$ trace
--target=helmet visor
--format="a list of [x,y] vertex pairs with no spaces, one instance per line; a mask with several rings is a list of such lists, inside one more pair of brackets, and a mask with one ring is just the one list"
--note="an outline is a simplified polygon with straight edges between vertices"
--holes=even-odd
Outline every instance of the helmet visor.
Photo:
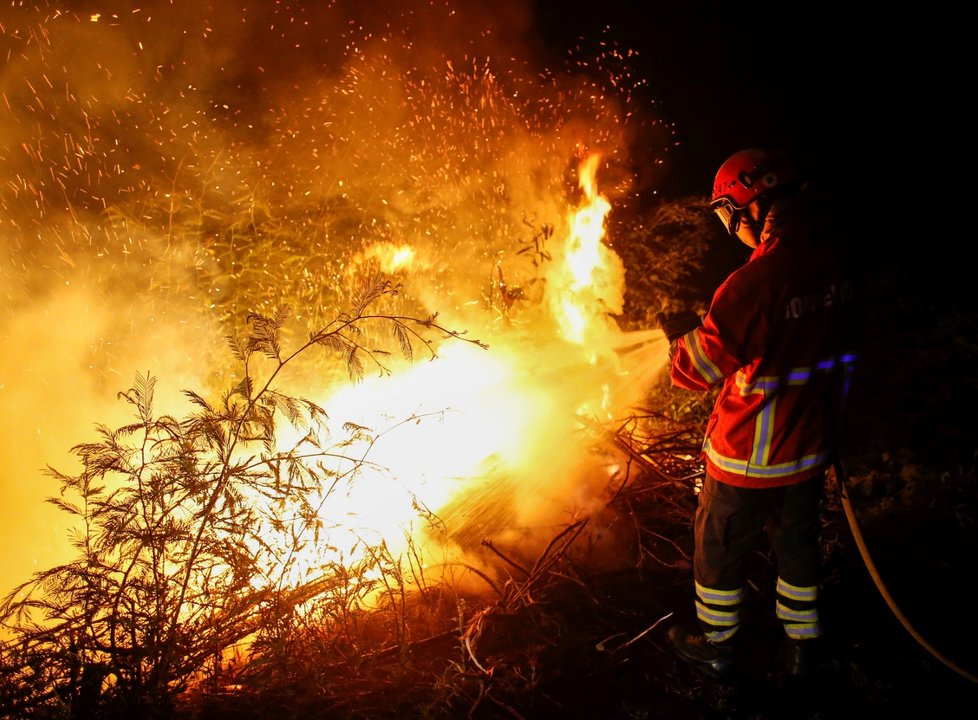
[[730,235],[735,235],[741,221],[740,212],[733,207],[729,202],[719,202],[713,206],[713,210],[719,218]]

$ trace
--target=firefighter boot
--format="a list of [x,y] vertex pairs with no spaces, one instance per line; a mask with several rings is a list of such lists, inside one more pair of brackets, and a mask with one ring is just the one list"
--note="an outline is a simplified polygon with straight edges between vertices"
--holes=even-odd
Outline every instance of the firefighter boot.
[[668,630],[667,637],[669,643],[674,651],[680,658],[689,663],[705,674],[716,679],[725,680],[733,674],[734,666],[734,654],[732,645],[728,643],[713,643],[702,634],[691,633],[679,626],[673,626]]
[[785,638],[781,651],[781,663],[784,674],[789,677],[798,678],[808,677],[814,673],[817,660],[818,641],[814,639],[801,640]]

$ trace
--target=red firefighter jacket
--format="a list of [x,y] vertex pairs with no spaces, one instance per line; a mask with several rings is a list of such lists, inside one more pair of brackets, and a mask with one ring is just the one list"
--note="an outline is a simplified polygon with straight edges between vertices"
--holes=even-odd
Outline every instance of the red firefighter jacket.
[[793,484],[825,471],[836,453],[841,415],[856,360],[857,305],[847,246],[814,235],[810,228],[786,216],[770,213],[760,244],[747,263],[730,275],[716,291],[701,325],[677,340],[671,366],[672,384],[689,390],[708,390],[722,383],[705,434],[703,453],[708,472],[718,480],[741,487],[762,488]]

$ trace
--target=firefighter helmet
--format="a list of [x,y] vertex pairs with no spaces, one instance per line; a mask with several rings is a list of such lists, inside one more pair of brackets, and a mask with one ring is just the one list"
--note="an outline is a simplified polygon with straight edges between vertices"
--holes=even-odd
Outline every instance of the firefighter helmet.
[[795,180],[795,174],[790,165],[768,151],[757,149],[746,149],[731,155],[720,167],[715,177],[711,201],[711,205],[728,204],[737,210],[742,210],[754,200],[773,189],[782,186]]
[[796,174],[790,165],[768,151],[754,148],[740,151],[730,156],[720,167],[715,177],[711,202],[711,206],[731,235],[735,234],[740,223],[741,212],[752,202],[766,193],[796,180]]

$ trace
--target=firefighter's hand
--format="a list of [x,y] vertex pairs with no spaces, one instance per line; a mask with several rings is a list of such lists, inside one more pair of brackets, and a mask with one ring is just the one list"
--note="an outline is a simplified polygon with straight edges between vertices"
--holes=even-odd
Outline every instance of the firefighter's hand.
[[701,317],[692,311],[684,310],[673,313],[668,313],[660,312],[656,314],[655,318],[659,328],[662,329],[668,341],[672,343],[701,324]]

